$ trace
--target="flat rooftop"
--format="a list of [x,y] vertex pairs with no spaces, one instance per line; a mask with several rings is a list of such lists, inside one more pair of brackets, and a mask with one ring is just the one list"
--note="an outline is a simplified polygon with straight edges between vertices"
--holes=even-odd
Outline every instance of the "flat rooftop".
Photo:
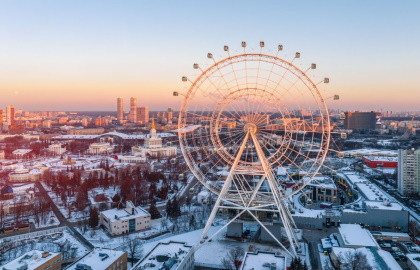
[[133,267],[133,269],[155,270],[164,269],[176,269],[183,260],[192,250],[192,246],[189,246],[182,242],[171,242],[173,241],[165,243],[163,242],[158,243],[146,256]]
[[122,256],[125,252],[121,251],[106,249],[99,248],[95,248],[95,249],[71,265],[66,269],[71,270],[82,269],[83,265],[86,269],[93,270],[101,270],[105,269],[111,265]]
[[[38,268],[40,266],[46,262],[52,259],[57,259],[61,257],[60,253],[49,252],[45,252],[40,250],[33,250],[28,252],[27,252],[19,257],[2,266],[0,266],[0,270],[8,270],[25,269],[30,270]],[[46,257],[43,257],[43,253],[44,255]]]
[[403,210],[403,207],[398,203],[386,201],[385,202],[379,201],[364,201],[365,204],[367,208],[375,209],[388,210],[394,210],[398,211]]
[[242,267],[239,269],[244,270],[269,269],[272,270],[285,270],[287,266],[286,259],[285,257],[279,256],[274,253],[266,252],[261,252],[249,253],[247,252],[244,259]]
[[345,246],[350,246],[350,247],[354,246],[363,247],[379,247],[378,244],[372,235],[368,230],[362,228],[360,225],[356,224],[341,224],[339,228],[339,232]]

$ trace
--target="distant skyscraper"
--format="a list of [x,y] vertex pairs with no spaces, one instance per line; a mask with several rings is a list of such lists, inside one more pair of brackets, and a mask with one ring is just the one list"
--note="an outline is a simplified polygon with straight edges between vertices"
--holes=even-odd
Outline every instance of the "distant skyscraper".
[[168,108],[168,111],[167,116],[168,114],[167,118],[169,119],[167,119],[169,124],[172,124],[173,114],[173,110],[172,108]]
[[399,192],[405,195],[420,195],[420,149],[416,150],[399,150],[398,155],[398,188]]
[[143,124],[145,124],[149,122],[149,108],[147,107],[138,107],[137,110],[137,122]]
[[0,132],[2,130],[3,126],[3,110],[0,110]]
[[15,123],[15,111],[14,106],[10,105],[9,104],[6,108],[6,121],[8,125],[14,125]]
[[122,122],[124,117],[123,100],[122,98],[117,98],[117,119],[120,123]]
[[130,100],[130,108],[129,117],[129,121],[135,123],[137,122],[137,99],[133,97],[131,97]]
[[374,130],[376,127],[376,119],[377,113],[372,111],[370,112],[361,112],[355,111],[357,112],[345,112],[344,127],[345,129],[366,130]]

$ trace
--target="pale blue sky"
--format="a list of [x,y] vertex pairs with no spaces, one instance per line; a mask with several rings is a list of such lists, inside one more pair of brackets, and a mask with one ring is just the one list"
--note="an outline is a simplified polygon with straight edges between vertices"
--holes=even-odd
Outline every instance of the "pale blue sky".
[[129,96],[137,96],[141,105],[149,105],[153,109],[179,105],[179,101],[169,97],[172,90],[180,87],[179,77],[191,71],[191,63],[205,61],[205,54],[210,51],[222,55],[224,43],[239,49],[241,40],[246,40],[251,47],[257,47],[260,40],[264,40],[273,50],[279,42],[285,45],[285,58],[289,57],[296,51],[302,52],[302,66],[314,62],[318,63],[317,77],[327,76],[331,78],[330,91],[340,93],[343,100],[338,104],[332,105],[351,109],[420,110],[420,1],[213,1],[86,1],[33,1],[0,1],[0,107],[10,104],[29,110],[48,109],[79,110],[115,110],[115,97],[121,96],[128,100]]

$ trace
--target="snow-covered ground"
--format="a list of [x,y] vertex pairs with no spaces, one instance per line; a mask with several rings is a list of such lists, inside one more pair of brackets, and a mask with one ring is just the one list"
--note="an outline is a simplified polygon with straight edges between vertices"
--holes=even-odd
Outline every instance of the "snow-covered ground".
[[157,235],[164,231],[161,227],[161,223],[158,219],[157,221],[152,220],[152,228],[149,230],[141,231],[122,236],[118,236],[110,237],[105,230],[101,228],[93,229],[88,227],[84,230],[82,227],[76,228],[83,236],[87,240],[96,247],[101,247],[114,249],[119,247],[123,245],[128,241],[127,236],[131,239],[139,238],[143,239]]
[[84,255],[88,252],[88,249],[83,246],[77,239],[72,236],[70,232],[66,229],[67,230],[46,235],[38,236],[33,238],[21,240],[8,241],[0,240],[0,245],[4,245],[7,247],[11,247],[5,252],[0,255],[0,264],[3,264],[14,259],[31,250],[37,249],[45,251],[56,252],[61,252],[64,259],[78,258]]
[[60,223],[53,211],[51,211],[45,215],[46,217],[45,219],[41,219],[39,223],[39,224],[36,222],[34,217],[33,216],[29,218],[29,222],[32,222],[37,229],[39,228],[43,228],[51,226],[59,225]]

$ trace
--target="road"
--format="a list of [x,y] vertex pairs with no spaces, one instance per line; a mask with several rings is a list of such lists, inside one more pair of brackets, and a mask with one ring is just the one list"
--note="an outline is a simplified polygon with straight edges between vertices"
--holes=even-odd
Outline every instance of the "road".
[[60,221],[60,226],[67,226],[72,232],[75,237],[87,247],[92,250],[94,247],[91,243],[84,238],[74,227],[73,223],[69,222],[64,216],[53,201],[48,194],[48,193],[40,182],[37,182],[36,185],[37,189],[38,189],[40,194],[42,195],[45,200],[50,202],[51,208],[54,213],[59,221]]
[[333,233],[337,233],[338,229],[335,227],[331,227],[329,228],[325,228],[321,230],[315,230],[303,229],[303,237],[308,243],[310,247],[311,256],[311,263],[313,267],[313,269],[317,269],[322,270],[321,266],[322,266],[319,255],[318,248],[318,244],[321,244],[320,240],[329,236]]

